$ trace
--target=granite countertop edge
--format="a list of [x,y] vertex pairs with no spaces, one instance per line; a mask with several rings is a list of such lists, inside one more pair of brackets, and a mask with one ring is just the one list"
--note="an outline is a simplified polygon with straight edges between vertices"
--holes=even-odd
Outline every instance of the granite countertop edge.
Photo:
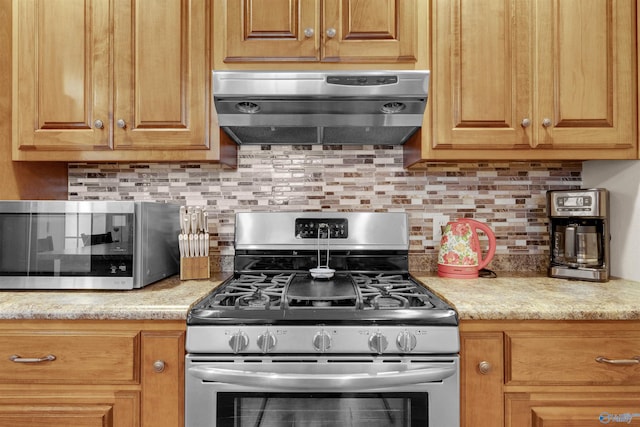
[[458,279],[441,278],[430,272],[412,272],[413,276],[455,308],[461,320],[640,320],[640,282],[612,277],[608,282],[593,282],[552,278],[537,273],[498,273],[496,278]]
[[225,275],[221,273],[212,275],[211,279],[191,280],[181,281],[177,275],[157,282],[140,289],[111,291],[102,290],[0,290],[0,320],[128,320],[132,321],[151,320],[186,320],[189,309],[223,282]]
[[[439,278],[434,272],[412,272],[413,276],[455,308],[462,320],[640,320],[640,282],[615,278],[603,283],[556,279],[533,273],[498,273],[498,278],[458,279]],[[127,291],[101,291],[81,290],[59,291],[0,291],[0,320],[186,320],[189,309],[223,282],[231,273],[215,273],[210,279],[181,281],[177,275],[140,289]]]

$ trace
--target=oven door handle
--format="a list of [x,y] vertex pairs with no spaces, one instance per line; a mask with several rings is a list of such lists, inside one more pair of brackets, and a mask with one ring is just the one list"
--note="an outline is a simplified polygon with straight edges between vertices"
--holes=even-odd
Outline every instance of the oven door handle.
[[457,373],[456,366],[433,367],[401,371],[386,371],[348,374],[348,373],[317,374],[285,373],[277,372],[237,370],[203,366],[188,368],[189,374],[202,380],[241,386],[266,389],[330,391],[341,390],[365,390],[396,387],[441,381]]

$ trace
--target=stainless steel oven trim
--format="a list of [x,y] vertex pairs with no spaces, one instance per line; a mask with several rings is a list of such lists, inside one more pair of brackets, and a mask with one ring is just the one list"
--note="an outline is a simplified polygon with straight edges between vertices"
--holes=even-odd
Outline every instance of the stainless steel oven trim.
[[196,366],[188,369],[188,374],[202,380],[267,389],[271,391],[307,391],[311,389],[320,392],[332,391],[337,388],[343,391],[358,391],[387,388],[442,381],[456,374],[457,367],[454,361],[446,361],[415,364],[408,362],[358,364],[356,367],[352,362],[322,363],[285,363],[247,364],[246,369],[229,369],[223,365],[208,364],[204,366]]
[[[422,355],[399,357],[362,355],[321,357],[303,356],[262,357],[256,356],[242,358],[237,356],[188,354],[186,358],[185,377],[185,427],[216,427],[217,393],[287,392],[300,393],[328,392],[333,393],[363,392],[385,394],[410,392],[427,393],[429,426],[447,427],[460,427],[459,371],[459,355],[433,356]],[[350,369],[352,374],[340,374],[351,378],[341,383],[340,377],[337,381],[331,377],[343,369]],[[247,379],[238,381],[236,375],[249,372]],[[313,375],[302,373],[313,365],[315,371]],[[368,371],[373,372],[371,383],[364,378]],[[423,376],[424,383],[413,379],[412,375]],[[253,382],[257,375],[259,383]],[[387,382],[387,376],[394,379]],[[293,368],[294,372],[284,372]],[[270,378],[280,378],[271,382]],[[405,370],[399,369],[403,365]],[[231,377],[226,376],[231,372]]]

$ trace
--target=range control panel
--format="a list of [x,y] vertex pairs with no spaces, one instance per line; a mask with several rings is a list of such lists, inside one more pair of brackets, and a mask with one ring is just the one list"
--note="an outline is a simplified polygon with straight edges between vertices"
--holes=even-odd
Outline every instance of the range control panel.
[[345,239],[348,237],[348,222],[346,218],[333,218],[329,219],[317,218],[297,218],[295,221],[295,237],[301,239],[318,239],[316,238]]

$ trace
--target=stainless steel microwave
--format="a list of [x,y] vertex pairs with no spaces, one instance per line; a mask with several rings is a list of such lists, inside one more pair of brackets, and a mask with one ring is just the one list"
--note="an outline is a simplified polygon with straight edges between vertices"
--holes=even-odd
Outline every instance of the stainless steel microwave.
[[179,206],[174,204],[136,201],[0,201],[0,289],[113,289],[122,290],[140,288],[179,272]]

